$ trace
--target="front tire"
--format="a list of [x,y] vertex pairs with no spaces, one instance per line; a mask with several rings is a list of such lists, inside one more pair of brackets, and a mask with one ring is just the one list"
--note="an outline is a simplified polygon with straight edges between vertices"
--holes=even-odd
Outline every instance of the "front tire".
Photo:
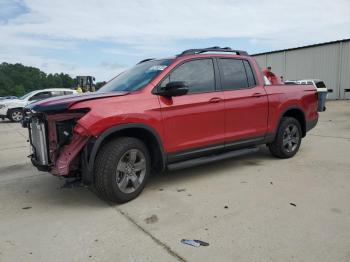
[[274,141],[270,144],[268,144],[269,149],[272,155],[282,159],[286,158],[290,158],[294,156],[298,151],[301,143],[302,137],[302,133],[301,126],[298,120],[292,117],[283,117],[280,123],[276,137]]
[[23,113],[22,109],[14,109],[9,112],[9,119],[13,122],[20,122],[23,118]]
[[104,145],[99,152],[96,159],[94,171],[95,177],[94,184],[98,195],[105,199],[113,202],[122,203],[129,201],[137,197],[142,191],[146,183],[150,173],[150,165],[151,161],[148,149],[143,142],[138,139],[130,137],[122,137],[113,140]]

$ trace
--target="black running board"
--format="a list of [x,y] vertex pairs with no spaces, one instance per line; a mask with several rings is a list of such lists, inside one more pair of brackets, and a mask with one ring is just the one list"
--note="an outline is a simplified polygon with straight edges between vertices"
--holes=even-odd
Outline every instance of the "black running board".
[[255,147],[251,148],[248,148],[232,151],[227,152],[219,154],[211,155],[203,157],[187,160],[181,162],[170,164],[167,167],[168,170],[175,170],[187,168],[197,166],[204,164],[213,162],[226,159],[243,155],[256,152],[259,151],[259,148]]

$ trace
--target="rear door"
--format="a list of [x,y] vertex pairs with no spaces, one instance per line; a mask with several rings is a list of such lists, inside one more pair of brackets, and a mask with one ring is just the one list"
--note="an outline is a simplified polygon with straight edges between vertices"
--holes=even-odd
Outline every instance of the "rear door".
[[252,68],[248,60],[224,58],[217,59],[219,65],[221,80],[221,84],[224,96],[225,112],[225,139],[227,145],[234,144],[239,141],[246,140],[262,140],[266,134],[267,130],[268,110],[268,104],[267,95],[263,86],[259,85]]
[[168,98],[160,96],[159,98],[163,120],[165,135],[165,141],[167,150],[172,153],[169,160],[172,161],[182,160],[184,158],[192,156],[197,152],[213,147],[224,145],[224,109],[223,96],[221,91],[217,89],[213,59],[209,58],[203,59],[196,59],[185,62],[175,68],[163,81],[160,85],[160,88],[164,87],[168,82],[177,81],[185,81],[189,87],[189,91],[186,95]]

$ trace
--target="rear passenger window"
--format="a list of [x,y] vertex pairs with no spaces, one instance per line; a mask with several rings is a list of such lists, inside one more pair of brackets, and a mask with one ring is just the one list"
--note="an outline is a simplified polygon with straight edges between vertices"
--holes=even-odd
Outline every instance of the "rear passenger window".
[[220,67],[222,88],[224,90],[229,90],[240,89],[249,87],[247,76],[244,65],[242,60],[236,59],[219,59],[219,63]]
[[[201,59],[197,60],[186,62],[178,67],[170,73],[169,79],[165,79],[164,81],[171,81],[169,82],[178,81],[184,81],[188,84],[189,88],[189,93],[194,93],[211,92],[215,91],[215,84],[214,69],[212,59]],[[160,85],[163,87],[163,83]]]
[[255,78],[251,67],[248,61],[244,60],[243,61],[246,72],[248,81],[248,86],[251,87],[255,86],[256,84]]

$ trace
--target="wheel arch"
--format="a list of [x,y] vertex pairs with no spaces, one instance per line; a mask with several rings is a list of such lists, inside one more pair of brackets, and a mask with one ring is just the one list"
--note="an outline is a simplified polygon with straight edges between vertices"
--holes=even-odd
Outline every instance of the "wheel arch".
[[301,126],[302,132],[302,137],[305,137],[306,135],[306,120],[305,115],[303,111],[300,107],[296,106],[292,106],[285,109],[282,113],[279,120],[278,125],[279,126],[283,117],[292,117],[298,120]]
[[159,135],[155,129],[145,124],[139,123],[133,123],[131,124],[124,124],[111,127],[106,130],[99,136],[89,141],[86,146],[83,152],[83,163],[85,158],[86,165],[85,163],[86,168],[83,168],[83,174],[82,174],[84,183],[89,184],[93,183],[93,173],[94,163],[99,150],[103,145],[112,139],[116,137],[126,136],[127,137],[134,137],[140,139],[146,145],[150,152],[151,158],[152,164],[151,162],[152,167],[156,172],[160,172],[165,169],[166,163],[166,157],[161,139]]
[[7,118],[13,121],[11,117],[11,115],[14,110],[18,110],[22,111],[22,113],[23,115],[23,111],[24,107],[15,107],[11,108],[8,108],[7,113]]
[[8,116],[10,116],[10,113],[14,110],[22,110],[23,112],[24,107],[15,107],[11,108],[8,108],[7,113]]

